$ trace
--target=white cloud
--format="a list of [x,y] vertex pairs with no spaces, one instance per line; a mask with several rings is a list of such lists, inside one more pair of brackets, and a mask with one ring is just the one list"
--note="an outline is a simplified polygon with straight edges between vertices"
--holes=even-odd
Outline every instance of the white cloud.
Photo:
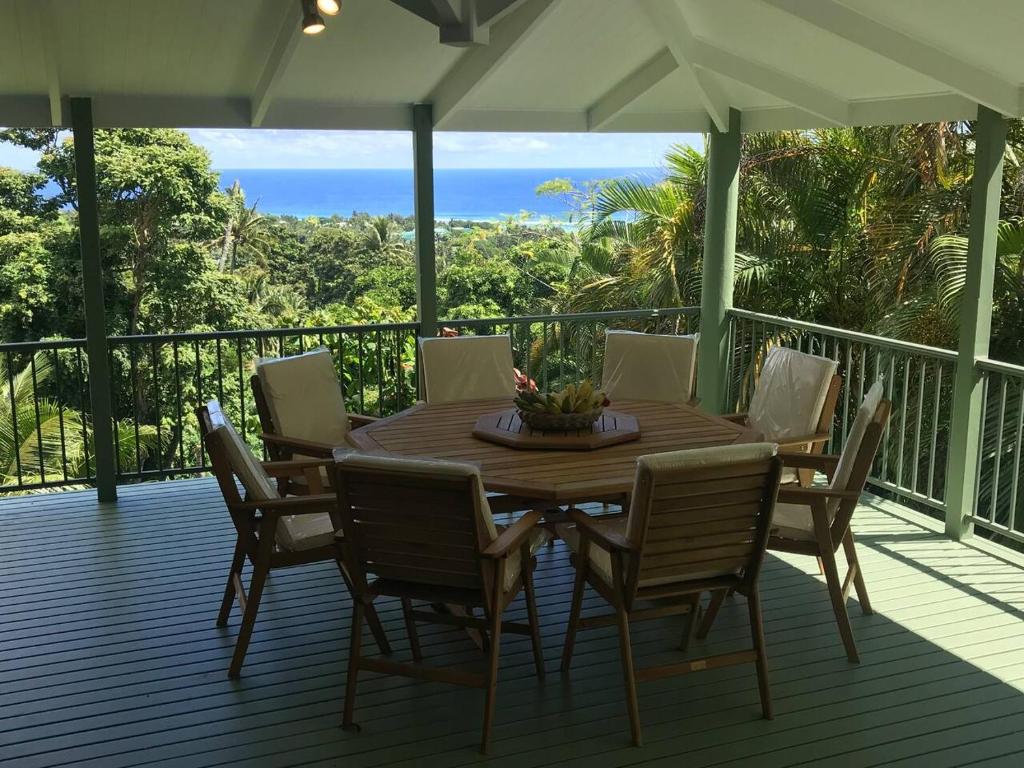
[[[669,146],[675,143],[688,143],[701,146],[701,137],[696,134],[589,134],[455,133],[439,132],[434,136],[435,166],[439,168],[557,168],[648,167],[660,165]],[[187,132],[195,141],[208,149],[215,168],[412,168],[412,138],[409,132],[192,129]],[[35,166],[36,154],[0,142],[0,164],[27,170]]]

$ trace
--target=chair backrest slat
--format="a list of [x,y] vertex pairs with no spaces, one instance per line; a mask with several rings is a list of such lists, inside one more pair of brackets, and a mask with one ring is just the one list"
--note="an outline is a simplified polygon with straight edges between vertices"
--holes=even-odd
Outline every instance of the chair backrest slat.
[[[368,575],[396,581],[436,587],[479,590],[484,597],[486,568],[480,553],[493,537],[491,528],[484,524],[482,516],[490,514],[489,509],[480,509],[482,502],[479,477],[469,468],[451,470],[452,464],[435,463],[453,473],[442,475],[411,471],[401,465],[402,460],[392,459],[395,469],[388,470],[388,459],[353,456],[336,464],[337,490],[345,538],[356,572],[364,585]],[[426,466],[430,462],[413,462]]]
[[[639,549],[631,561],[626,585],[631,597],[641,588],[691,580],[733,577],[742,581],[756,579],[763,558],[782,465],[770,443],[711,450],[718,452],[687,451],[640,458],[634,498],[627,527],[629,537]],[[696,458],[700,454],[711,459]]]

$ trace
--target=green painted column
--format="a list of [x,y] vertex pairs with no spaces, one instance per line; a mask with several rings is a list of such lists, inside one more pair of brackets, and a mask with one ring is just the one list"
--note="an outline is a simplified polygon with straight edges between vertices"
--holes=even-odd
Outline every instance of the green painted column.
[[731,108],[728,132],[719,132],[712,126],[709,140],[700,324],[701,335],[698,347],[697,392],[704,408],[713,412],[722,412],[726,407],[727,376],[731,354],[728,311],[733,307],[734,268],[739,170],[741,145],[740,112]]
[[417,318],[420,324],[420,335],[426,337],[437,336],[437,313],[433,152],[433,121],[431,104],[414,104],[413,110],[414,192],[416,268]]
[[90,397],[94,443],[94,457],[98,497],[101,502],[116,502],[116,466],[111,403],[111,382],[108,353],[96,188],[95,157],[91,98],[71,98],[70,103],[74,145],[83,287]]
[[1001,193],[1003,160],[1008,122],[1005,117],[980,105],[974,134],[976,141],[968,240],[966,281],[960,308],[960,332],[946,472],[946,534],[957,540],[971,534],[973,528],[968,517],[974,511],[976,499],[977,461],[984,422],[981,379],[974,360],[988,356],[990,342],[994,277],[996,262],[996,247]]

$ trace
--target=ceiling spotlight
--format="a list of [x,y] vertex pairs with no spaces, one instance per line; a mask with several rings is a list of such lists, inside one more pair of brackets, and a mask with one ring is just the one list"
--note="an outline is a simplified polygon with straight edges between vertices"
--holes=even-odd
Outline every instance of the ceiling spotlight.
[[316,0],[316,5],[320,12],[328,16],[335,16],[341,11],[341,0]]
[[303,10],[302,29],[305,34],[310,35],[315,35],[321,33],[325,28],[325,22],[322,16],[317,11],[311,0],[303,0]]

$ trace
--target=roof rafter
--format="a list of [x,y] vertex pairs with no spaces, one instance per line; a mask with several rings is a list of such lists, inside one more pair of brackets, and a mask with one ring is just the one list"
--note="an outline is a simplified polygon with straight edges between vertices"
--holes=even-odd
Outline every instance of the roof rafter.
[[44,61],[51,125],[56,126],[61,126],[63,122],[59,68],[54,36],[51,31],[55,28],[55,17],[50,0],[38,0],[35,4],[39,34],[41,39],[41,44],[40,48]]
[[727,131],[729,124],[729,105],[724,95],[712,77],[702,76],[696,69],[692,56],[695,38],[683,13],[675,2],[667,3],[662,0],[641,0],[641,6],[652,23],[662,36],[665,43],[678,63],[684,65],[693,77],[700,100],[711,120],[719,131]]
[[442,128],[446,121],[509,57],[525,40],[556,4],[557,0],[528,0],[519,6],[514,11],[491,28],[489,45],[473,48],[464,53],[432,91],[427,100],[432,103],[435,125]]
[[256,128],[261,126],[273,99],[275,90],[292,58],[302,36],[302,32],[298,10],[300,6],[296,3],[287,3],[285,12],[273,45],[269,53],[251,98],[251,127]]
[[966,62],[933,45],[921,41],[832,0],[820,0],[810,3],[799,0],[761,0],[767,4],[825,31],[946,85],[958,94],[1006,115],[1019,115],[1021,111],[1021,95],[1018,86],[982,68]]
[[664,48],[614,86],[597,100],[587,111],[588,130],[599,130],[604,127],[633,102],[679,68],[678,63],[669,48]]

